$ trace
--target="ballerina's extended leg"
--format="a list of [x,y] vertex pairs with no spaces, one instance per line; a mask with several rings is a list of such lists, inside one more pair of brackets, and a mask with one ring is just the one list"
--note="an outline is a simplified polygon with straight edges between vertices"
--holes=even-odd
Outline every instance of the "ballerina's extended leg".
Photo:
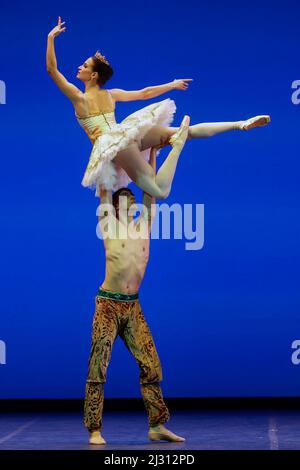
[[[204,138],[213,136],[224,132],[236,130],[249,130],[256,127],[261,127],[267,125],[270,121],[270,115],[259,115],[246,120],[227,122],[219,122],[201,123],[189,126],[188,136],[187,140],[190,140],[194,138]],[[141,150],[145,150],[154,146],[157,146],[162,138],[168,142],[169,138],[172,142],[172,136],[178,131],[178,127],[174,127],[154,126],[143,138],[141,141]]]
[[209,137],[223,132],[234,130],[249,130],[256,127],[261,127],[267,125],[270,121],[270,115],[262,115],[260,116],[256,116],[244,121],[224,122],[202,123],[190,126],[189,131],[189,135],[188,139],[195,138]]

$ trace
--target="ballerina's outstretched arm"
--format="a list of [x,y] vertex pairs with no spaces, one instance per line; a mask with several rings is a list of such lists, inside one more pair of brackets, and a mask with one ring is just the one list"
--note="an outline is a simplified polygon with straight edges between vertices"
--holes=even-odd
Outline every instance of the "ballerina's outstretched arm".
[[144,88],[140,90],[132,91],[128,91],[121,89],[112,89],[108,90],[111,94],[115,101],[124,101],[145,100],[150,99],[156,97],[173,90],[188,90],[189,82],[194,79],[175,79],[174,81],[164,84],[155,86],[151,86]]

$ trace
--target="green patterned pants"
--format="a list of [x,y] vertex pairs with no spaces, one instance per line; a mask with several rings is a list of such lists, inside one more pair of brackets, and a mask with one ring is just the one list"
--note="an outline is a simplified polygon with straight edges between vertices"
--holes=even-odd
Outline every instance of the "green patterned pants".
[[122,338],[127,348],[133,355],[140,369],[140,383],[142,396],[148,415],[149,426],[154,426],[168,421],[170,417],[168,409],[164,401],[159,383],[162,379],[161,365],[151,333],[144,317],[137,295],[129,295],[112,293],[101,288],[95,300],[95,313],[93,321],[93,332],[85,399],[84,408],[84,424],[90,430],[102,430],[102,418],[104,393],[103,389],[106,378],[107,368],[110,360],[113,343],[118,335]]

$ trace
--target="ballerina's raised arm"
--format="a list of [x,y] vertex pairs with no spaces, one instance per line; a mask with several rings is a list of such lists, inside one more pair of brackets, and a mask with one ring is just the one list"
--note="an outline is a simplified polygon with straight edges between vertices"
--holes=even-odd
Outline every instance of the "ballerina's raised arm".
[[66,26],[62,26],[66,23],[61,21],[61,17],[59,15],[57,25],[50,31],[48,35],[46,57],[46,65],[48,73],[59,88],[74,104],[81,99],[83,94],[81,90],[67,80],[62,73],[58,70],[54,44],[54,41],[57,36],[66,31]]

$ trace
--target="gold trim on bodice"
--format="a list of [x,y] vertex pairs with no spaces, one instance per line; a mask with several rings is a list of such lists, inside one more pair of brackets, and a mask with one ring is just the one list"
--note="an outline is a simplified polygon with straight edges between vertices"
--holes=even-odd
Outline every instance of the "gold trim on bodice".
[[111,114],[115,112],[114,109],[113,111],[109,111],[103,112],[93,113],[83,117],[84,116],[78,116],[76,112],[75,113],[76,118],[80,119],[84,119],[95,116],[107,114]]

